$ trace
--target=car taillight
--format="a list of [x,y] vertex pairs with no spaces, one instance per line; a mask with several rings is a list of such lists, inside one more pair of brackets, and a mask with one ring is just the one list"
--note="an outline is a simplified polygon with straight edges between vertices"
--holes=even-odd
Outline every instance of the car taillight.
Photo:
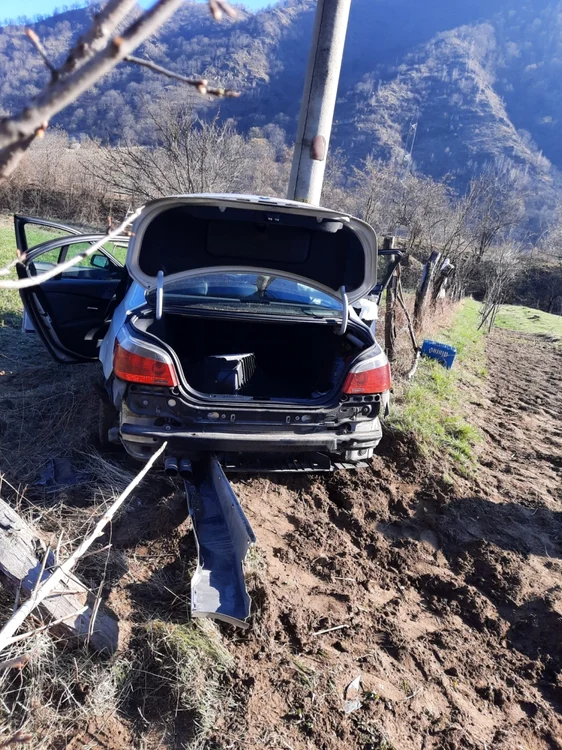
[[347,376],[342,391],[348,395],[377,394],[390,390],[391,384],[391,369],[385,354],[382,353],[372,358],[360,363],[350,370]]
[[164,353],[160,354],[148,349],[144,352],[142,347],[135,346],[130,350],[123,344],[116,340],[114,351],[113,369],[116,376],[121,379],[129,382],[173,387],[178,385],[178,379],[172,363]]

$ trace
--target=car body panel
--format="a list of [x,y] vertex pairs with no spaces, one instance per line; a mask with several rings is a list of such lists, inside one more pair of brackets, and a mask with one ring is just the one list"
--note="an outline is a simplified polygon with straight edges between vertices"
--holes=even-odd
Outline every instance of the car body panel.
[[[255,403],[244,401],[212,404],[198,403],[173,390],[139,385],[128,388],[121,388],[118,393],[122,400],[120,407],[120,437],[128,452],[137,459],[148,458],[166,439],[171,455],[193,459],[200,453],[213,450],[232,456],[239,454],[290,454],[323,452],[345,461],[362,460],[369,457],[382,437],[379,415],[384,407],[383,400],[374,402],[358,396],[342,402],[337,398],[329,404],[317,405],[301,403]],[[363,416],[367,406],[372,410],[369,416]],[[115,378],[113,382],[116,392],[120,385]]]
[[[216,194],[173,196],[148,202],[134,224],[127,257],[127,267],[131,276],[146,289],[154,289],[157,284],[157,271],[162,270],[165,283],[207,272],[268,273],[314,286],[321,291],[341,299],[343,287],[348,299],[353,302],[368,294],[376,286],[377,240],[374,230],[365,222],[345,214],[297,202],[253,196]],[[164,233],[175,231],[175,242],[168,242]],[[329,247],[331,256],[323,257]],[[176,247],[185,241],[183,248]]]
[[105,378],[109,379],[113,370],[113,355],[115,343],[118,333],[125,324],[131,312],[145,303],[145,296],[146,290],[136,282],[134,280],[130,285],[124,297],[115,309],[107,332],[101,344],[99,352],[99,358],[101,362]]

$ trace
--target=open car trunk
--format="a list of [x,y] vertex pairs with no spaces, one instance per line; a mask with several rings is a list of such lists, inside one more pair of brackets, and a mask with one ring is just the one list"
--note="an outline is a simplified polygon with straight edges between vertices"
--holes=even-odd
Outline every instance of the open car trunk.
[[150,317],[137,319],[134,323],[135,327],[158,337],[174,350],[181,364],[184,379],[191,388],[205,394],[251,397],[260,400],[278,399],[287,400],[321,399],[341,384],[346,368],[346,361],[362,349],[357,340],[353,341],[347,336],[339,336],[334,325],[300,322],[246,321],[242,320],[194,317],[165,313],[160,320]]

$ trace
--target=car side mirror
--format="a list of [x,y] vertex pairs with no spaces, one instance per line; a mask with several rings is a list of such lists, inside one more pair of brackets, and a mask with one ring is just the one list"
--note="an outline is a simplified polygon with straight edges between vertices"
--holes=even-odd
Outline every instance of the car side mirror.
[[108,258],[101,254],[95,254],[91,257],[90,264],[91,266],[102,269],[106,269],[110,266],[110,262]]

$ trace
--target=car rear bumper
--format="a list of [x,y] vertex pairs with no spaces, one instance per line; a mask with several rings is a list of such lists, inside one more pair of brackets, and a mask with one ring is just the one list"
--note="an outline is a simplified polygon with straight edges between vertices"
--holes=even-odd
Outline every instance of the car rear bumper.
[[195,431],[172,427],[168,425],[161,427],[149,426],[127,422],[121,423],[120,434],[121,440],[127,451],[136,458],[147,459],[164,441],[168,441],[168,453],[182,457],[189,457],[202,452],[224,452],[230,454],[277,454],[323,452],[335,457],[353,462],[369,458],[382,438],[382,430],[380,422],[377,418],[369,421],[369,429],[358,432],[339,433],[333,430],[317,430],[307,433],[284,431],[257,430],[250,433],[223,430],[219,431]]

